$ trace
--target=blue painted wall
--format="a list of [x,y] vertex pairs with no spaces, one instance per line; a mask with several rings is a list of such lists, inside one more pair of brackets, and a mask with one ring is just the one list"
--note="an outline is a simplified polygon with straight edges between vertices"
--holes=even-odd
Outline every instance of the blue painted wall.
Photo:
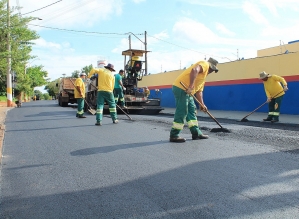
[[[251,112],[266,101],[266,97],[263,84],[262,83],[258,84],[251,84],[233,85],[211,86],[206,86],[204,92],[204,101],[208,108],[208,109],[213,110],[241,111],[246,111]],[[283,100],[281,108],[281,113],[286,114],[299,114],[299,82],[288,82],[289,89],[286,93]],[[167,88],[159,90],[163,93],[159,96],[161,96],[161,107],[175,107],[175,100],[171,88]],[[267,103],[256,112],[268,112],[268,104]],[[151,91],[151,97],[155,97],[155,91]]]

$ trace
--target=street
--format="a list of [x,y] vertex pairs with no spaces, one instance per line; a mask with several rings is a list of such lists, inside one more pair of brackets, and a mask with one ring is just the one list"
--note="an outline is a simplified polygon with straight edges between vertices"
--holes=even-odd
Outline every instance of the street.
[[187,127],[183,131],[181,136],[187,139],[186,143],[169,143],[169,132],[172,125],[173,117],[165,115],[153,116],[131,115],[133,122],[124,115],[119,115],[119,124],[113,124],[109,115],[104,115],[103,126],[95,126],[95,116],[87,113],[87,119],[76,119],[76,106],[60,107],[55,100],[24,103],[22,107],[10,110],[7,114],[1,173],[1,218],[56,218],[139,218],[167,218],[171,219],[194,218],[299,218],[299,126],[288,127],[276,125],[275,129],[264,127],[247,126],[243,123],[222,123],[231,133],[213,133],[208,131],[218,126],[212,120],[200,121],[199,125],[210,138],[206,140],[193,141]]

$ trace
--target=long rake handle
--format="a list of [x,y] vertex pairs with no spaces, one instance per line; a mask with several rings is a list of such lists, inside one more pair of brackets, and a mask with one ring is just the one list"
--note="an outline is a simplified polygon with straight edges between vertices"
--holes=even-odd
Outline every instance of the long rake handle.
[[[222,129],[223,127],[222,126],[216,119],[209,111],[206,111],[206,113],[219,125]],[[196,97],[192,94],[190,94],[196,101],[199,105],[200,104],[201,107],[203,107],[203,106]],[[182,85],[187,91],[187,89],[186,85],[182,82],[179,83]]]
[[116,106],[128,117],[131,121],[132,119],[121,107],[116,104]]
[[[255,109],[250,113],[243,118],[241,119],[243,120],[252,114],[263,106],[268,103],[267,101],[265,102],[261,105]],[[276,97],[283,92],[285,91],[282,91],[280,92],[274,96],[272,97],[275,98]]]
[[[131,120],[133,119],[120,107],[116,104],[116,105],[127,117]],[[91,84],[93,87],[97,89],[97,87],[92,84]]]

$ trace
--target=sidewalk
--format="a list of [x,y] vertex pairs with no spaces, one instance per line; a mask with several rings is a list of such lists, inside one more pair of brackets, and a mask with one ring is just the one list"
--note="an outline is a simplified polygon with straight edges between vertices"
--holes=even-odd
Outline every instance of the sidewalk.
[[2,148],[4,136],[5,130],[5,122],[7,111],[14,108],[15,107],[11,107],[1,106],[5,104],[2,104],[0,102],[0,162],[1,164],[2,156]]
[[[214,116],[217,119],[228,119],[236,121],[240,121],[241,120],[251,112],[239,111],[229,111],[213,110],[209,110],[210,114]],[[281,114],[280,117],[280,123],[287,124],[299,124],[299,114],[295,115]],[[249,120],[249,121],[260,122],[265,118],[267,118],[267,113],[255,112],[253,113],[247,117],[245,118]],[[159,113],[163,114],[167,114],[174,115],[175,109],[176,108],[168,108],[164,107],[164,109]],[[209,117],[209,115],[198,110],[197,116],[202,117]]]

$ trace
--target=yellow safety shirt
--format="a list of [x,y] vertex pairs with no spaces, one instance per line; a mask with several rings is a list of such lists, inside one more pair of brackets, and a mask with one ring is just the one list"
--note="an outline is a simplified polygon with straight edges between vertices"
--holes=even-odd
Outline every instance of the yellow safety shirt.
[[[75,82],[74,95],[75,99],[76,98],[85,98],[85,84],[83,80],[81,79],[83,78],[77,78]],[[83,95],[83,97],[80,94],[80,93],[77,88],[79,86],[81,91]]]
[[98,91],[102,91],[113,92],[115,82],[115,78],[113,74],[109,70],[105,68],[100,68],[102,69],[92,69],[89,74],[88,77],[89,79],[93,74],[97,73],[98,75]]
[[199,73],[195,79],[194,86],[194,90],[193,88],[192,94],[194,94],[199,91],[202,92],[204,88],[205,80],[206,76],[208,75],[209,67],[209,63],[206,61],[199,61],[188,68],[180,75],[177,78],[173,84],[173,85],[178,87],[184,90],[187,90],[179,83],[182,82],[188,87],[190,84],[190,74],[192,70],[196,65],[200,65],[202,67],[203,71],[202,73]]
[[287,86],[287,84],[284,78],[281,77],[276,75],[273,75],[269,77],[267,81],[263,81],[264,85],[264,90],[265,88],[266,95],[268,98],[279,97],[285,94],[285,93],[283,90],[282,84],[283,86]]

